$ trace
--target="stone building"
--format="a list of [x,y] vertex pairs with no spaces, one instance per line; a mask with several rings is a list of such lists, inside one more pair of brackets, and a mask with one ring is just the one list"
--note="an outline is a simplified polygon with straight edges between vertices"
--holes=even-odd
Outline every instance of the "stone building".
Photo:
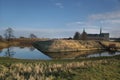
[[100,29],[100,33],[98,34],[88,34],[84,31],[86,30],[84,29],[80,37],[81,40],[109,40],[109,33],[102,33],[102,29]]

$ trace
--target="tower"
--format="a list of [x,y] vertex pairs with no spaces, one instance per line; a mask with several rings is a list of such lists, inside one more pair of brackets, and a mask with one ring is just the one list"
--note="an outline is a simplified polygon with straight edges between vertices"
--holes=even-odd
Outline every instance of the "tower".
[[100,28],[100,35],[102,32],[102,28]]
[[83,32],[85,32],[85,28],[83,28]]
[[81,39],[83,40],[87,40],[87,32],[86,34],[85,29],[84,27],[83,32],[81,35]]

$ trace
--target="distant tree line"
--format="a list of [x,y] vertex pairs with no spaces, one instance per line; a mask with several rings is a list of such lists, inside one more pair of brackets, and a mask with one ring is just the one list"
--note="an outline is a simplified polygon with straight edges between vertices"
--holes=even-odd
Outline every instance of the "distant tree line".
[[[15,38],[14,34],[14,30],[11,28],[7,28],[5,31],[4,35],[4,39],[2,35],[0,35],[0,40],[6,39],[5,40],[9,41]],[[29,36],[29,38],[34,39],[32,38],[36,38],[38,37],[34,34],[32,32]],[[20,38],[24,38],[26,37],[20,36]]]

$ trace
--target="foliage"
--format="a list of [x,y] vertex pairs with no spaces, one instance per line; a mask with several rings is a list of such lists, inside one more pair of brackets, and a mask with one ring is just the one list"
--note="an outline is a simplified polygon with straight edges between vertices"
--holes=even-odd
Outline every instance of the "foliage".
[[73,38],[75,40],[79,40],[80,38],[80,33],[78,32],[76,32]]

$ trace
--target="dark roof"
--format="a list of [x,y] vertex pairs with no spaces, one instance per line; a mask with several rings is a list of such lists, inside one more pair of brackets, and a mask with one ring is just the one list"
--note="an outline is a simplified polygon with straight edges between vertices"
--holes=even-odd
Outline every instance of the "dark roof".
[[102,35],[106,35],[107,34],[108,35],[110,33],[101,33]]
[[104,34],[87,34],[88,37],[104,37]]
[[98,34],[87,34],[87,36],[92,37],[96,37],[100,35]]
[[104,34],[101,34],[98,36],[103,37],[104,37]]

